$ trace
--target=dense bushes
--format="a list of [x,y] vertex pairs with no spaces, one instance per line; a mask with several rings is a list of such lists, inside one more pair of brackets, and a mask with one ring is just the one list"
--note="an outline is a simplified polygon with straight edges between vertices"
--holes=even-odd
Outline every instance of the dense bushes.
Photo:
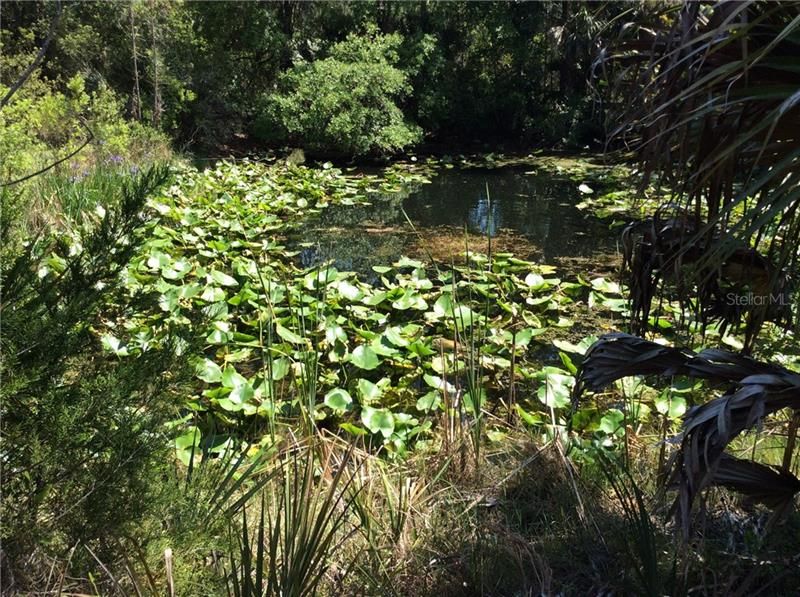
[[[92,135],[92,142],[61,169],[72,168],[74,175],[94,164],[125,159],[132,162],[153,161],[165,157],[168,144],[165,136],[137,122],[124,119],[122,103],[118,96],[102,81],[95,84],[93,90],[88,90],[85,77],[77,73],[65,82],[51,81],[36,75],[27,81],[0,113],[0,152],[4,157],[0,169],[0,178],[5,182],[25,176],[71,153]],[[0,91],[6,93],[8,86],[0,85]]]
[[264,141],[283,139],[319,152],[334,152],[352,156],[393,153],[419,141],[421,136],[420,128],[406,121],[397,103],[408,95],[411,90],[406,74],[397,67],[399,59],[397,50],[402,38],[398,35],[381,35],[373,33],[362,36],[349,35],[346,40],[332,46],[329,57],[308,63],[300,63],[282,75],[280,82],[283,92],[265,97],[265,107],[253,130]]
[[[124,117],[122,101],[103,81],[95,81],[91,89],[83,75],[77,74],[65,81],[46,79],[38,69],[13,96],[0,112],[0,181],[5,185],[0,198],[8,241],[17,243],[54,225],[64,228],[64,219],[79,219],[82,211],[106,203],[116,193],[118,185],[129,176],[169,157],[169,142],[163,133]],[[10,58],[17,73],[32,57],[23,55]],[[4,95],[15,80],[12,74],[4,72],[0,92]],[[43,170],[43,176],[31,176]],[[28,178],[23,184],[15,183]]]
[[128,362],[117,362],[102,353],[92,327],[100,310],[114,301],[118,274],[135,249],[131,234],[139,222],[138,215],[147,194],[164,181],[164,171],[152,171],[120,190],[119,199],[95,225],[69,240],[51,238],[32,243],[14,259],[6,252],[0,281],[3,291],[0,362],[3,451],[2,541],[4,557],[4,581],[40,589],[37,563],[64,556],[74,544],[90,545],[99,552],[132,525],[140,521],[162,486],[155,482],[168,460],[165,421],[176,416],[166,391],[180,379],[180,369],[169,351]]

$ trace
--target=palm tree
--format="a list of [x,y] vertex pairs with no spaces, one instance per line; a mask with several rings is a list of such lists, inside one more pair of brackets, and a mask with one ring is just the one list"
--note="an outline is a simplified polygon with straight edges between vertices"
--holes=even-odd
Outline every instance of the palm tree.
[[692,508],[698,494],[712,485],[729,487],[775,509],[777,515],[786,510],[800,489],[800,480],[789,472],[796,428],[792,427],[782,468],[778,469],[755,462],[737,459],[724,451],[730,442],[744,431],[760,426],[764,418],[785,408],[800,410],[800,376],[782,367],[760,362],[748,357],[717,349],[706,349],[699,353],[654,343],[632,335],[613,333],[601,337],[587,352],[573,395],[574,406],[586,390],[599,391],[618,379],[632,375],[686,376],[711,382],[728,388],[722,395],[689,410],[685,415],[681,433],[677,438],[680,448],[669,463],[668,484],[678,491],[672,510],[682,525],[684,535],[688,537]]
[[[644,5],[655,9],[646,17],[637,11],[637,22],[622,25],[620,37],[604,51],[599,62],[611,84],[610,112],[613,125],[609,139],[632,150],[647,183],[655,177],[675,191],[678,202],[694,221],[660,270],[679,269],[682,281],[695,288],[697,314],[707,313],[717,299],[707,283],[714,273],[728,266],[735,253],[756,249],[769,265],[758,270],[767,275],[766,288],[771,296],[781,289],[784,271],[798,271],[800,228],[800,70],[796,65],[800,50],[800,4],[789,1],[746,0],[739,2],[702,3],[693,1]],[[764,309],[751,313],[746,344],[748,348],[768,314]],[[683,268],[685,256],[702,245],[693,263],[693,279]],[[646,277],[654,271],[632,272],[641,282],[660,282]],[[649,303],[653,296],[645,286],[640,299]]]

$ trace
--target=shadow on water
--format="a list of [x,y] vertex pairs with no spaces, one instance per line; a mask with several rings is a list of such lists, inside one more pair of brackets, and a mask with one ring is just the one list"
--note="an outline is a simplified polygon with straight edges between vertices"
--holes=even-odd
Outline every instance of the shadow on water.
[[[374,197],[371,205],[328,208],[295,240],[309,244],[300,253],[302,266],[310,267],[326,259],[333,259],[336,269],[354,271],[370,276],[371,265],[391,263],[402,255],[423,258],[428,249],[436,259],[446,263],[463,251],[467,241],[474,250],[481,251],[487,233],[492,237],[494,250],[513,252],[521,257],[552,263],[563,257],[588,257],[614,248],[614,236],[603,223],[575,207],[583,198],[574,181],[538,174],[528,174],[518,169],[461,169],[441,170],[430,183],[403,193]],[[417,233],[406,223],[403,208],[412,221]],[[470,236],[465,240],[465,227]]]

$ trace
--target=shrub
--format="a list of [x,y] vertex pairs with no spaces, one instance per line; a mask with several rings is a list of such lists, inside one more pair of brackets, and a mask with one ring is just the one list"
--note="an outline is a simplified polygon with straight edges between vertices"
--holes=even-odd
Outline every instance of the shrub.
[[62,237],[30,243],[20,254],[4,251],[1,281],[3,293],[0,355],[3,487],[0,535],[3,546],[3,591],[42,587],[48,562],[65,559],[72,546],[87,545],[103,557],[115,540],[142,519],[161,488],[159,484],[167,458],[168,444],[164,423],[177,415],[168,394],[180,377],[181,368],[170,350],[121,361],[103,354],[92,327],[101,309],[115,303],[124,309],[128,300],[115,294],[119,274],[135,248],[133,229],[140,224],[139,214],[146,196],[164,181],[164,171],[151,171],[118,190],[117,206],[70,243]]
[[361,36],[351,35],[344,41],[334,45],[327,58],[297,65],[286,72],[280,79],[281,92],[266,97],[263,110],[255,124],[254,135],[266,141],[302,142],[309,150],[327,153],[331,152],[352,156],[391,154],[419,141],[422,133],[418,126],[406,121],[398,104],[411,90],[406,74],[398,68],[398,48],[402,40],[399,34],[381,35],[373,31]]

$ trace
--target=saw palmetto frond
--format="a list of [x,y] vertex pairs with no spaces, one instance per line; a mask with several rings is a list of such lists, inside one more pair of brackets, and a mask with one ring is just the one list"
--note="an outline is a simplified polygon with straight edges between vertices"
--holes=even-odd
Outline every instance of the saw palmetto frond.
[[[693,503],[700,492],[712,485],[722,485],[741,491],[769,505],[780,505],[796,494],[800,481],[787,471],[777,473],[763,465],[735,463],[724,451],[731,441],[745,431],[759,427],[764,418],[785,408],[800,409],[800,375],[782,367],[760,362],[748,357],[716,349],[708,349],[698,353],[685,349],[671,348],[630,335],[617,333],[603,336],[587,352],[573,393],[573,403],[577,403],[585,389],[599,391],[617,379],[633,375],[688,376],[722,384],[728,389],[723,394],[689,410],[685,415],[679,440],[680,448],[671,461],[669,480],[678,493],[673,509],[688,534]],[[771,484],[758,493],[756,478],[769,479]]]

